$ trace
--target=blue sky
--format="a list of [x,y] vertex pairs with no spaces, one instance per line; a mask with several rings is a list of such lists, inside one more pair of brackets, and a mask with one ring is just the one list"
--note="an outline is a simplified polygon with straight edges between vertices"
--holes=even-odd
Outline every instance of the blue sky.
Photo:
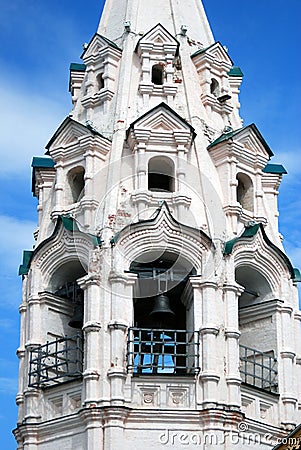
[[[13,0],[2,4],[0,11],[0,36],[2,44],[0,54],[1,127],[0,140],[1,163],[0,216],[1,235],[0,239],[1,257],[0,283],[2,299],[0,305],[0,336],[1,340],[0,367],[0,427],[2,447],[8,450],[14,449],[15,445],[10,433],[16,422],[16,411],[14,399],[17,388],[17,359],[15,355],[19,337],[19,320],[18,307],[21,299],[20,282],[17,276],[22,250],[32,248],[32,233],[36,227],[36,202],[31,193],[31,172],[30,167],[32,156],[42,155],[46,144],[53,133],[71,109],[71,100],[68,92],[69,62],[79,62],[83,43],[90,40],[97,28],[103,2],[94,0],[84,3],[77,0],[51,1]],[[216,39],[228,47],[229,53],[235,64],[241,67],[245,75],[241,93],[242,114],[245,124],[255,122],[276,156],[271,161],[284,164],[290,174],[285,176],[280,189],[280,231],[285,236],[284,245],[295,267],[301,267],[300,193],[301,187],[300,100],[300,75],[301,7],[300,0],[264,0],[253,2],[246,0],[203,0]]]

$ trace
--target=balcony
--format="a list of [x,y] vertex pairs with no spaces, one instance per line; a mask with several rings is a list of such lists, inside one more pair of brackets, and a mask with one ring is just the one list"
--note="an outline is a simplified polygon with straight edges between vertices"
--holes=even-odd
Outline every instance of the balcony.
[[200,358],[199,351],[199,332],[193,331],[163,329],[131,328],[128,330],[127,353],[127,369],[135,375],[184,375],[184,376],[197,374],[200,370],[199,363]]
[[52,386],[64,382],[71,381],[78,378],[81,378],[82,374],[83,357],[82,336],[80,332],[74,336],[70,337],[66,336],[47,343],[31,350],[30,352],[29,371],[29,386],[31,387],[40,388]]
[[278,392],[278,384],[277,359],[269,353],[265,352],[261,352],[255,349],[240,344],[240,371],[243,383],[256,387],[269,392],[276,393]]

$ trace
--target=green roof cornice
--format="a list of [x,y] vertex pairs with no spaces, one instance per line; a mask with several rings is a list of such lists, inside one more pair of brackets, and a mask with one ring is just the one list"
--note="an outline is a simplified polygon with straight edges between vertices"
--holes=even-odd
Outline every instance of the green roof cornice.
[[98,35],[107,43],[112,47],[113,47],[118,50],[122,51],[122,50],[117,44],[106,37],[102,35]]
[[23,261],[19,268],[19,275],[24,275],[28,274],[31,262],[33,258],[46,244],[51,242],[57,235],[62,225],[67,231],[73,233],[80,233],[86,235],[92,242],[95,247],[101,247],[103,240],[102,242],[101,238],[90,233],[81,231],[75,219],[68,215],[59,215],[54,230],[51,236],[47,238],[38,245],[33,251],[29,251],[25,250],[23,253]]
[[36,168],[54,168],[55,164],[55,163],[52,158],[48,157],[33,157],[31,167]]
[[235,66],[233,66],[228,73],[229,76],[236,77],[244,77],[244,75],[240,68],[241,67]]
[[25,250],[23,252],[23,259],[22,263],[19,267],[19,275],[26,275],[28,274],[30,265],[31,259],[33,255],[33,251]]
[[228,132],[224,133],[215,140],[207,147],[208,149],[213,147],[216,145],[217,145],[222,142],[226,141],[230,139],[239,133],[239,132],[244,129],[242,128],[239,129],[234,131],[232,130]]
[[245,238],[253,238],[257,234],[260,229],[263,239],[267,245],[275,251],[281,258],[285,263],[290,273],[292,279],[298,281],[296,278],[298,274],[296,270],[300,273],[297,269],[293,269],[292,265],[289,259],[283,251],[279,249],[276,245],[272,243],[266,234],[264,227],[262,223],[259,223],[246,227],[241,235],[231,240],[226,242],[224,246],[224,255],[228,256],[231,254],[236,243]]
[[287,172],[283,165],[277,164],[267,164],[263,169],[262,171],[265,173],[280,174],[287,174]]
[[239,240],[239,239],[247,237],[254,237],[257,233],[260,227],[260,224],[255,224],[255,225],[247,227],[246,227],[244,231],[240,237],[237,237],[225,243],[224,254],[226,255],[230,255],[232,252],[234,246]]
[[[67,231],[74,232],[78,232],[83,233],[78,226],[78,225],[75,219],[68,215],[62,215],[60,217],[64,227]],[[101,238],[90,233],[86,232],[84,232],[92,241],[95,246],[101,246],[102,242]]]
[[294,270],[294,281],[297,282],[301,282],[301,274],[299,269],[297,268],[292,269]]
[[55,163],[52,158],[45,156],[47,157],[33,157],[31,167],[33,168],[32,173],[32,192],[35,197],[35,185],[36,179],[35,170],[38,169],[54,169]]
[[191,58],[193,58],[208,51],[209,50],[213,47],[217,45],[218,45],[222,48],[224,52],[227,56],[232,64],[233,64],[233,62],[224,46],[222,45],[220,41],[216,41],[218,42],[215,42],[209,46],[205,48],[197,50],[196,52],[191,55]]
[[71,63],[70,66],[70,71],[74,71],[85,72],[86,68],[86,65],[84,64],[75,63]]
[[251,124],[237,130],[233,130],[224,133],[220,136],[207,147],[207,149],[209,149],[219,144],[235,137],[246,130],[251,130],[256,136],[259,140],[263,146],[269,157],[275,156],[274,155],[272,151],[258,129],[254,123]]
[[81,58],[83,58],[88,49],[95,38],[98,37],[100,38],[107,43],[110,47],[114,48],[119,51],[122,52],[122,50],[117,44],[106,37],[97,33],[95,33],[91,40],[84,50],[81,56]]

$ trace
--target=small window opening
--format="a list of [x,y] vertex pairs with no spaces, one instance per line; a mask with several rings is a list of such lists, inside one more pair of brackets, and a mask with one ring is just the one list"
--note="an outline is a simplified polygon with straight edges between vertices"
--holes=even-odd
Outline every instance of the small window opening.
[[237,175],[237,200],[241,205],[243,208],[249,211],[253,211],[254,207],[253,188],[253,186],[251,178],[244,174],[240,173],[238,174]]
[[74,202],[78,202],[81,196],[83,196],[85,183],[84,178],[85,172],[84,168],[80,167],[71,170],[68,175],[68,179],[71,192],[72,201]]
[[174,192],[174,166],[173,161],[168,158],[164,157],[155,157],[150,159],[148,167],[148,188],[150,191],[165,192]]
[[216,97],[219,97],[220,93],[220,90],[218,81],[216,79],[212,79],[211,82],[210,89],[210,93]]
[[162,65],[158,64],[157,64],[152,67],[152,83],[154,83],[156,85],[163,85],[164,72],[163,67]]
[[96,78],[97,82],[98,90],[100,90],[104,88],[104,84],[103,73],[99,73]]

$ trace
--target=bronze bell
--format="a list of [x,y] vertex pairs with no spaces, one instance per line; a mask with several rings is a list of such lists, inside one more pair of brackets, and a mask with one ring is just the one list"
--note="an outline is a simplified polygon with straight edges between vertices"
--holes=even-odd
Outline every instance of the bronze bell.
[[75,305],[73,315],[68,324],[71,327],[77,329],[81,329],[83,325],[83,302],[76,302]]
[[167,319],[171,318],[175,316],[175,313],[171,310],[170,305],[170,301],[167,295],[161,293],[154,298],[154,305],[152,310],[150,313],[150,317],[156,319],[158,318]]

